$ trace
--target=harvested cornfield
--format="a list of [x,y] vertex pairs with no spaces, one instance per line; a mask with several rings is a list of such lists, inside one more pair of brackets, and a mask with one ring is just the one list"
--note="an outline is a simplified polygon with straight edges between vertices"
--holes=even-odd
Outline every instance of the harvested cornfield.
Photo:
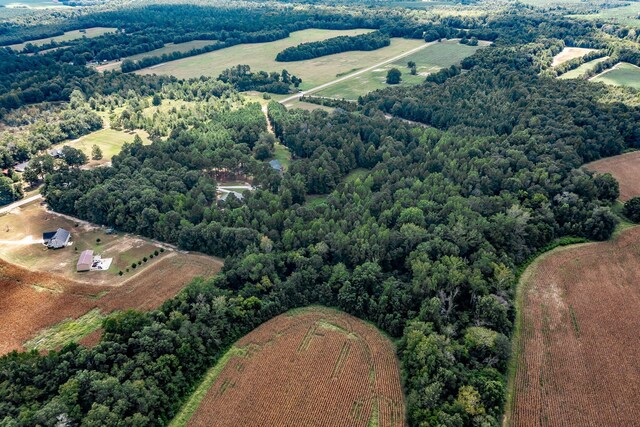
[[568,247],[548,253],[527,269],[522,278],[519,291],[520,323],[514,346],[515,368],[510,387],[511,405],[507,412],[508,422],[511,426],[623,426],[638,425],[640,385],[640,281],[640,228],[636,227],[623,232],[613,241]]
[[620,200],[626,201],[635,196],[640,196],[640,151],[637,151],[603,159],[590,163],[585,166],[588,170],[594,171],[600,173],[610,173],[619,182],[620,190]]
[[213,382],[188,424],[190,426],[369,426],[404,426],[404,400],[400,382],[399,368],[393,344],[374,327],[352,316],[330,309],[315,307],[281,315],[262,325],[236,343],[224,367]]

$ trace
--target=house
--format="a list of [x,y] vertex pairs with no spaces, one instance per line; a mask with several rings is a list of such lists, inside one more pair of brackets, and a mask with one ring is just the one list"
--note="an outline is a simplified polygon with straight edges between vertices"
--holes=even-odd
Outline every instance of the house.
[[91,268],[93,263],[93,251],[91,250],[84,250],[81,254],[78,261],[77,266],[77,271],[79,272],[90,271]]
[[28,166],[29,162],[27,161],[28,162],[23,162],[18,164],[14,166],[14,170],[17,172],[23,173],[27,166]]
[[49,155],[54,158],[59,158],[63,157],[63,154],[61,149],[52,149],[48,151],[48,153]]
[[231,195],[235,196],[238,200],[242,201],[244,197],[241,193],[234,191],[229,191],[227,192],[223,192],[221,196],[220,195],[220,200],[226,201],[230,194]]
[[43,243],[50,249],[57,249],[66,247],[69,242],[70,238],[70,232],[59,227],[55,232],[49,232],[43,233]]

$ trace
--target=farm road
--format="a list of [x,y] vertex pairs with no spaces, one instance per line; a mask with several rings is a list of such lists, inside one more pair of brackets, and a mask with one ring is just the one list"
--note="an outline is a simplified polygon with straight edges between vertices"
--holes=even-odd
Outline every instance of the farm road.
[[0,215],[3,214],[7,213],[17,208],[37,200],[42,198],[42,194],[39,194],[20,200],[1,208],[0,209]]
[[305,91],[300,92],[279,101],[282,104],[295,100],[303,96],[323,89],[327,87],[370,71],[410,55],[436,43],[435,40],[434,42],[426,43],[418,47],[373,65],[355,72],[320,85]]

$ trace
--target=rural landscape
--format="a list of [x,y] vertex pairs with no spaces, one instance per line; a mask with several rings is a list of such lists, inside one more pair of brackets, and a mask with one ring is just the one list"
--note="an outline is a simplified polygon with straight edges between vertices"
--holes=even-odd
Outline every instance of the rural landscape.
[[388,426],[636,426],[640,385],[640,134],[640,7],[625,0],[326,1],[82,0],[0,0],[0,426]]

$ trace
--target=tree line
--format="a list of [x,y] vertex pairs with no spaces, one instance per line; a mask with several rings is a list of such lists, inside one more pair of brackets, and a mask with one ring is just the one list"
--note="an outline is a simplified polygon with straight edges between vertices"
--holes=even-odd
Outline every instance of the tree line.
[[276,57],[276,61],[283,62],[299,61],[349,51],[369,51],[378,49],[390,45],[390,39],[388,35],[378,31],[375,31],[355,36],[340,36],[314,42],[302,43],[296,46],[289,47],[278,53]]

